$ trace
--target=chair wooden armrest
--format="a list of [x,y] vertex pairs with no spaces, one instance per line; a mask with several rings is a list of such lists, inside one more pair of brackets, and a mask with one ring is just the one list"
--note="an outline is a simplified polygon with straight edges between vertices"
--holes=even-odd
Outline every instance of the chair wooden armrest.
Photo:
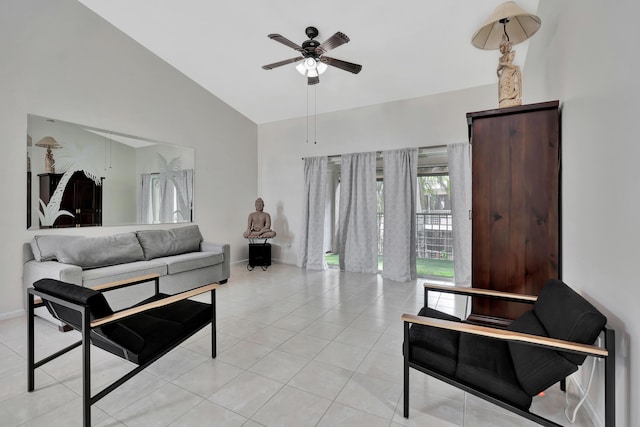
[[608,356],[608,350],[597,346],[581,344],[569,341],[506,330],[471,324],[450,321],[427,317],[408,314],[403,314],[401,319],[405,322],[419,324],[427,326],[456,331],[463,333],[468,333],[506,341],[512,341],[530,345],[543,347],[556,350],[588,355],[602,358]]
[[145,304],[120,311],[96,320],[90,322],[90,327],[95,328],[146,311],[164,306],[186,299],[193,297],[200,294],[215,290],[220,286],[217,284],[210,284],[187,291]]
[[107,283],[91,287],[91,289],[102,292],[107,291],[113,290],[138,284],[147,282],[154,281],[158,284],[159,274],[149,274],[145,275],[136,277]]
[[424,282],[425,302],[426,307],[428,302],[428,297],[427,293],[430,291],[435,291],[444,293],[448,293],[460,295],[482,297],[516,302],[533,304],[537,300],[537,296],[531,295],[511,293],[487,289],[467,287],[459,287],[443,285],[438,285]]

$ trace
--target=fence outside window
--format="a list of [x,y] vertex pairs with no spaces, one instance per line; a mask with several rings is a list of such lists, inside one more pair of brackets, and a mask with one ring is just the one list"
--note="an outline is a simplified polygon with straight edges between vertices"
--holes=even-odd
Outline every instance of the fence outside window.
[[[416,213],[416,258],[442,260],[453,260],[452,223],[452,215],[449,213]],[[384,213],[377,213],[378,235],[378,255],[383,255]]]

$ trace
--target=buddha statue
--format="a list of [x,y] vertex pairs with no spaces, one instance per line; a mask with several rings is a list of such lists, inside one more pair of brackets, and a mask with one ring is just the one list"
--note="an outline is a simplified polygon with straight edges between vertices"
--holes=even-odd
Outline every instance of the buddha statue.
[[255,202],[255,207],[256,211],[249,214],[247,228],[243,234],[243,237],[248,238],[271,238],[276,236],[276,232],[271,229],[271,218],[269,214],[263,211],[264,207],[264,201],[259,197]]

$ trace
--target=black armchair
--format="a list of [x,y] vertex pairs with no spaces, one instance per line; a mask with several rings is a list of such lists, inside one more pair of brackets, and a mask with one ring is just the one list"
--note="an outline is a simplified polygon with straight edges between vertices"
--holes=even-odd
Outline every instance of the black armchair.
[[[409,367],[441,380],[544,426],[560,425],[529,410],[533,397],[559,381],[563,390],[565,378],[577,370],[587,356],[605,359],[605,426],[615,426],[615,332],[606,326],[606,318],[586,300],[559,280],[548,280],[538,297],[471,288],[461,288],[425,284],[425,306],[417,315],[404,314],[404,418],[409,416]],[[427,307],[428,291],[444,292],[484,298],[494,298],[532,304],[532,309],[513,321],[506,329],[470,324],[458,318]],[[604,348],[592,345],[604,331]]]
[[[39,280],[28,291],[28,392],[34,391],[34,377],[36,369],[77,347],[82,345],[83,411],[83,424],[88,427],[91,423],[91,406],[211,322],[212,327],[211,334],[212,358],[216,358],[215,295],[216,284],[206,285],[186,292],[169,296],[158,292],[158,275],[149,275],[142,277],[100,286],[99,290],[87,288],[50,279]],[[81,340],[39,361],[35,361],[34,307],[45,305],[52,315],[81,333]],[[91,389],[90,348],[92,344],[139,366],[92,396]],[[156,288],[155,295],[127,309],[116,312],[112,311],[102,292],[143,283],[155,280]],[[211,292],[211,304],[187,299],[206,292]]]

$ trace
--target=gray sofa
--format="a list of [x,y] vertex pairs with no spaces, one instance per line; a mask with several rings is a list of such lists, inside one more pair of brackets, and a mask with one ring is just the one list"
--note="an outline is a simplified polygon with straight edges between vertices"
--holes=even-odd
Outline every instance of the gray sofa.
[[[36,235],[30,243],[24,243],[23,285],[26,291],[36,281],[43,278],[51,278],[77,285],[92,288],[103,284],[151,274],[159,274],[160,291],[170,295],[210,283],[226,283],[230,275],[230,244],[204,242],[197,224],[168,230],[146,230],[99,237],[89,237],[65,235]],[[152,295],[154,288],[153,282],[108,292],[105,296],[114,310],[127,307]],[[45,310],[38,310],[37,314],[49,320],[54,320]]]

